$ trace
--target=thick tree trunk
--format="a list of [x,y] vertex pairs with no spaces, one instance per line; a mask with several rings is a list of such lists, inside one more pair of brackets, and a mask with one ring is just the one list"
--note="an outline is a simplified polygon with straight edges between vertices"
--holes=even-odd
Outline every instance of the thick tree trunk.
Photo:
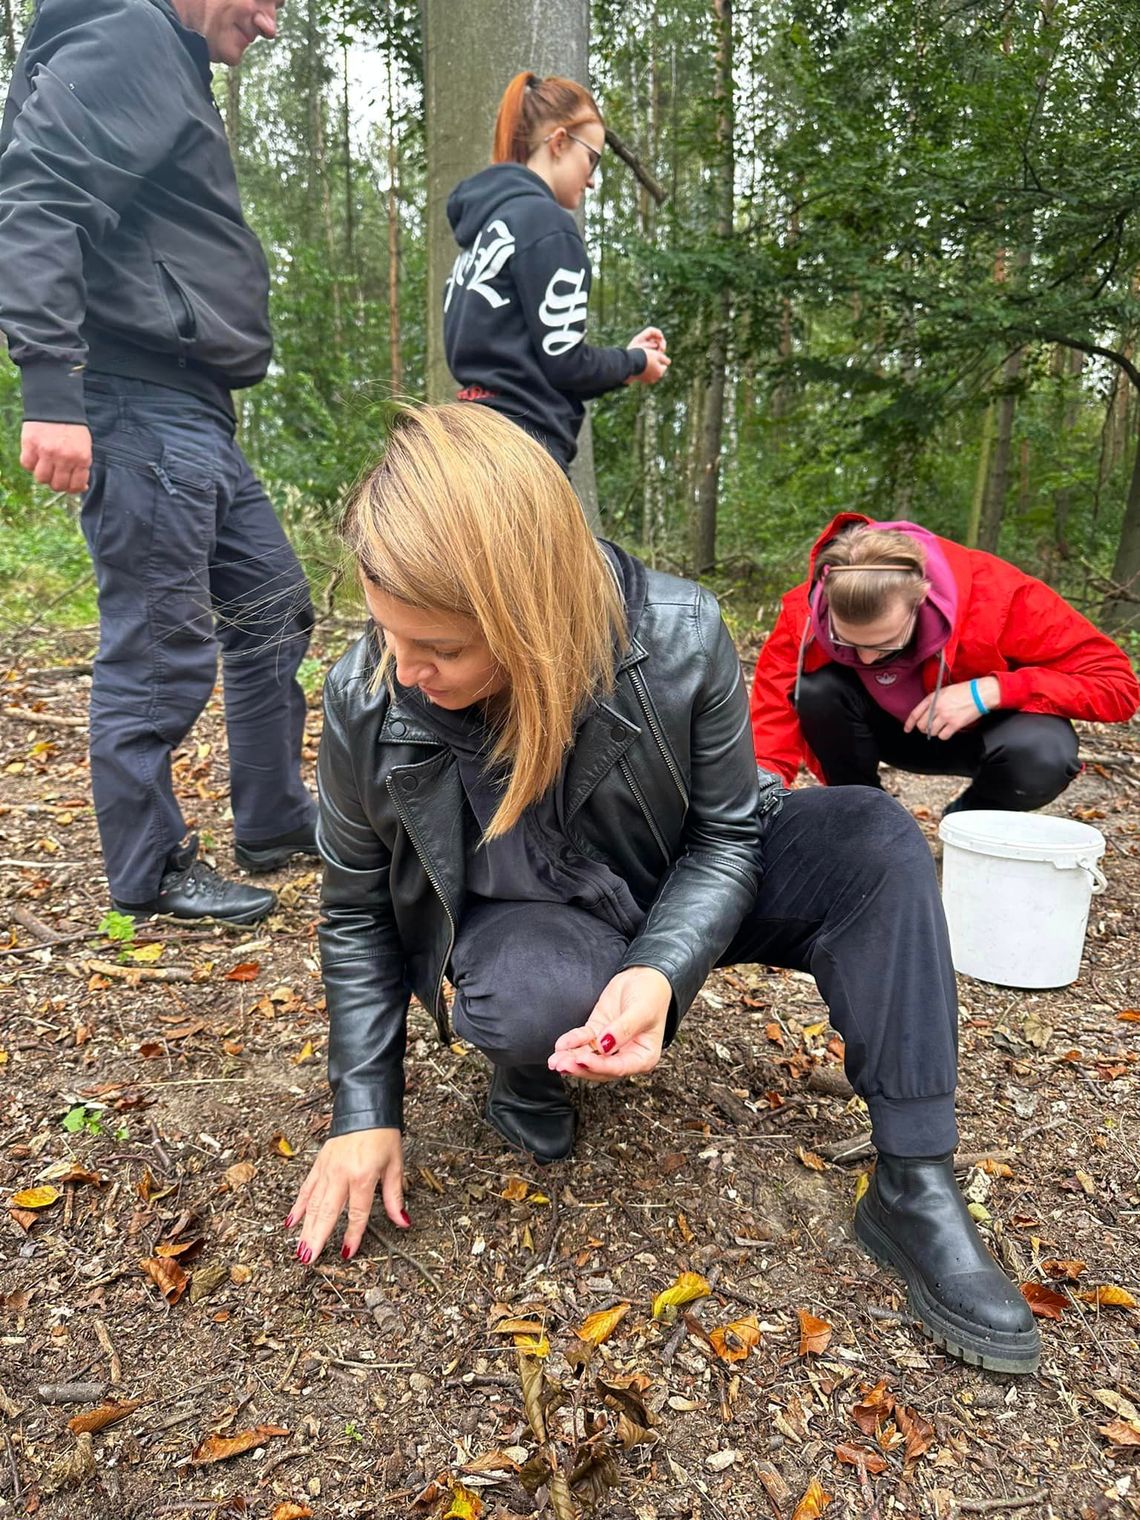
[[1104,599],[1101,611],[1101,622],[1107,630],[1118,633],[1127,628],[1140,626],[1140,435],[1136,441],[1133,465],[1127,501],[1111,577],[1115,590]]
[[[727,281],[714,301],[708,355],[708,377],[705,392],[698,458],[692,560],[697,575],[713,569],[716,559],[716,531],[729,338],[732,312],[732,293]],[[716,134],[717,164],[715,169],[718,236],[727,243],[733,232],[734,202],[733,99],[733,33],[732,0],[712,0],[716,27],[717,130]]]
[[[563,0],[554,6],[535,0],[422,0],[424,47],[427,166],[428,325],[427,394],[432,401],[443,401],[455,393],[444,355],[442,337],[442,295],[457,250],[446,216],[446,200],[457,183],[488,164],[495,112],[505,86],[517,71],[529,68],[539,75],[558,74],[588,83],[589,0]],[[597,496],[592,464],[592,442],[586,416],[572,478],[589,517],[597,521]]]

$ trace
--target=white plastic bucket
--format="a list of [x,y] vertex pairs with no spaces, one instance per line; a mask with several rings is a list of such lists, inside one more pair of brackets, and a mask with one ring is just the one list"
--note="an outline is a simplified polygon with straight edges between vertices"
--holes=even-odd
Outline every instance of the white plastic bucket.
[[1078,976],[1092,894],[1102,892],[1108,884],[1098,865],[1106,846],[1102,833],[1089,825],[1048,815],[979,809],[951,815],[940,822],[939,835],[944,844],[943,895],[955,970],[991,983],[1028,988],[1059,987],[1073,982]]

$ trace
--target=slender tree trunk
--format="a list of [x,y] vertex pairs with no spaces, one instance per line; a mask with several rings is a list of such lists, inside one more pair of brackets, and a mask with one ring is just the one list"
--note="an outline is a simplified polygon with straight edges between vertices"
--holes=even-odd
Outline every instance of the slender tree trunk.
[[16,35],[11,0],[0,0],[0,56],[5,66],[5,76],[10,78],[17,56]]
[[[388,265],[389,353],[390,387],[393,395],[402,394],[404,383],[402,353],[400,304],[399,156],[396,129],[396,118],[391,49],[390,45],[387,51],[387,158],[388,180],[386,200]],[[389,24],[391,24],[391,0],[389,0]]]
[[341,122],[346,263],[350,270],[355,270],[355,207],[350,108],[349,56],[347,42],[342,45],[342,85]]
[[1111,577],[1116,589],[1105,598],[1101,611],[1101,622],[1108,631],[1119,633],[1126,628],[1140,626],[1140,435],[1136,441],[1132,473],[1121,531]]
[[[713,303],[708,358],[709,367],[700,439],[692,557],[694,570],[699,575],[715,567],[717,515],[729,339],[732,313],[732,293],[727,281]],[[732,236],[734,212],[733,92],[733,27],[732,0],[712,0],[716,30],[717,128],[716,133],[717,163],[715,171],[717,211],[717,234],[727,245]]]
[[986,407],[983,420],[978,462],[975,477],[975,484],[965,536],[966,547],[974,548],[978,546],[980,525],[990,467],[993,439],[995,406],[992,400]]
[[231,155],[236,167],[239,163],[241,115],[241,69],[238,63],[227,70],[225,126]]
[[[1076,384],[1084,368],[1085,356],[1077,350],[1071,350],[1058,345],[1054,350],[1051,369],[1058,382],[1059,397],[1057,410],[1058,438],[1061,449],[1061,467],[1066,470],[1068,466],[1067,449],[1080,412]],[[1048,559],[1050,569],[1056,559],[1067,560],[1072,552],[1068,540],[1068,528],[1073,496],[1072,486],[1065,484],[1056,487],[1053,493],[1053,525],[1051,549]]]

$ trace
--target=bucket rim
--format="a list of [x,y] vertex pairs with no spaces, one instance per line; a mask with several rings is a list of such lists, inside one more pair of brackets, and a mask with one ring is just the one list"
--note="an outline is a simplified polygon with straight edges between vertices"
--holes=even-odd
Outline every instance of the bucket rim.
[[[1106,853],[1107,841],[1101,831],[1084,822],[1041,814],[996,810],[975,810],[950,815],[939,822],[938,835],[944,844],[978,855],[1076,866],[1099,859]],[[1012,830],[1010,819],[1046,826],[1054,830],[1054,839],[1002,838],[1002,830]]]

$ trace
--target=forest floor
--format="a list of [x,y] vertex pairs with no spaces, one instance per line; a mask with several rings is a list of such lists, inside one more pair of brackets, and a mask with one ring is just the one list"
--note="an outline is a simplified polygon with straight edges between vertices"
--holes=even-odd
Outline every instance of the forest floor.
[[[963,1184],[1002,1263],[1036,1297],[1045,1351],[1037,1377],[993,1376],[947,1360],[908,1318],[899,1282],[859,1253],[849,1231],[858,1178],[868,1169],[865,1114],[839,1083],[841,1050],[809,977],[758,966],[714,975],[652,1078],[581,1092],[582,1130],[574,1159],[542,1170],[507,1151],[481,1119],[489,1070],[474,1051],[439,1045],[423,1011],[413,1008],[408,1065],[408,1234],[381,1223],[348,1265],[332,1250],[312,1269],[296,1265],[282,1221],[327,1128],[326,1029],[316,951],[317,877],[311,864],[280,874],[281,909],[262,926],[224,933],[157,922],[139,925],[131,943],[99,934],[107,905],[84,757],[87,678],[61,666],[89,657],[89,632],[10,654],[0,667],[0,1066],[0,1515],[60,1520],[326,1520],[571,1514],[553,1471],[576,1477],[575,1497],[605,1520],[1013,1515],[1056,1520],[1140,1516],[1140,1246],[1140,728],[1084,730],[1093,762],[1052,811],[1095,822],[1107,837],[1109,892],[1094,901],[1083,973],[1071,988],[1028,994],[961,978]],[[216,699],[175,762],[179,790],[221,869],[232,869],[220,704]],[[930,838],[954,784],[887,776]],[[653,1317],[654,1298],[685,1273],[701,1274],[711,1292]],[[516,1335],[540,1341],[544,1358],[518,1352]]]

